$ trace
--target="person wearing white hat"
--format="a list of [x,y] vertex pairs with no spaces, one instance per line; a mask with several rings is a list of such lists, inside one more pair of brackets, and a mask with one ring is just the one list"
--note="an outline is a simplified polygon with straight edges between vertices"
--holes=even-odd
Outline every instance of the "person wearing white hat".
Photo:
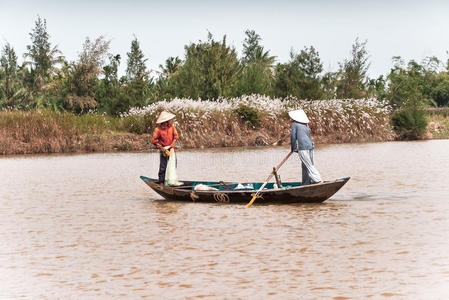
[[310,129],[308,125],[309,121],[307,116],[304,111],[300,109],[300,110],[291,111],[288,113],[290,117],[293,121],[291,127],[290,133],[291,139],[291,152],[298,152],[302,165],[302,185],[317,183],[321,183],[322,181],[320,174],[314,165],[314,160],[313,156],[314,152],[314,144],[310,136]]
[[179,137],[175,127],[170,121],[176,116],[166,111],[162,111],[156,122],[157,126],[154,131],[153,135],[152,142],[160,151],[160,163],[158,175],[159,183],[164,184],[165,180],[165,176],[167,167],[168,159],[170,155],[170,149],[175,147],[175,144]]

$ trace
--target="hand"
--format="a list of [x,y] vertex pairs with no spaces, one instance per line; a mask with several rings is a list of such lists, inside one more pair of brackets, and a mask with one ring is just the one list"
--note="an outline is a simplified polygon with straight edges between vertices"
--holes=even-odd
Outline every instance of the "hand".
[[164,156],[169,157],[170,155],[170,151],[168,149],[164,149],[163,154]]

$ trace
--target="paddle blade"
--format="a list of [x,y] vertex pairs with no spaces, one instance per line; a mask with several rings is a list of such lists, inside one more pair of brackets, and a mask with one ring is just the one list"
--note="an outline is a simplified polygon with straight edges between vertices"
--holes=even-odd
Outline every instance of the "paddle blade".
[[257,197],[257,195],[254,195],[250,202],[246,205],[247,208],[251,206]]

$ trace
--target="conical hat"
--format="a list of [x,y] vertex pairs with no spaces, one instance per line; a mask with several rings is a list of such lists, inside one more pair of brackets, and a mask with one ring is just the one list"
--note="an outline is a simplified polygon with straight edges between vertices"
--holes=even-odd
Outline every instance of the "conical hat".
[[156,122],[158,124],[163,123],[172,119],[176,116],[175,115],[166,111],[163,111],[159,116]]
[[299,110],[291,111],[288,113],[291,119],[300,123],[309,123],[309,120],[307,116],[303,110],[301,109]]

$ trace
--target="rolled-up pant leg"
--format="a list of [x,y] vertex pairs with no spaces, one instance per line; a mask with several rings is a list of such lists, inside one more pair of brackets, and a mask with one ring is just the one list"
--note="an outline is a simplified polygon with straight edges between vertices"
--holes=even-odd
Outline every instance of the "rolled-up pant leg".
[[158,174],[159,182],[165,184],[165,178],[167,165],[168,161],[168,157],[164,156],[162,152],[160,152],[160,163],[159,170]]
[[318,171],[314,165],[313,154],[313,150],[299,150],[299,156],[302,163],[302,184],[304,185],[314,183],[321,181],[322,181],[320,173]]

